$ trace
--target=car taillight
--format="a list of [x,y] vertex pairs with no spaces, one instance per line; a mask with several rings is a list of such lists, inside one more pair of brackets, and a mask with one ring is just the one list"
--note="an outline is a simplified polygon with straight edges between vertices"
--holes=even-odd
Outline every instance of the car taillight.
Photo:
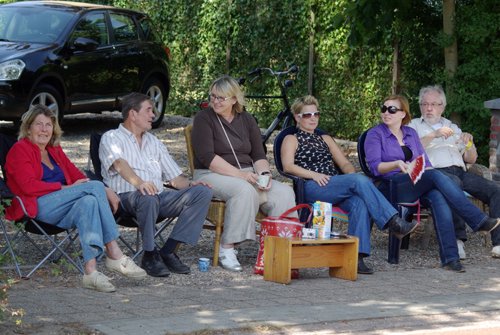
[[165,45],[164,50],[165,52],[169,61],[171,60],[171,53],[169,47],[166,47]]

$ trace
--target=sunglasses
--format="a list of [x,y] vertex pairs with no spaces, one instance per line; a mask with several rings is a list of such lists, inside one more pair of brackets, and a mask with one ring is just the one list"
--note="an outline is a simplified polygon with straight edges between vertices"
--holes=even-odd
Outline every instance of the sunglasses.
[[312,112],[300,113],[298,114],[301,118],[306,119],[308,119],[314,116],[317,116],[319,119],[320,113],[319,111],[316,112]]
[[382,105],[381,108],[381,113],[383,114],[388,111],[391,114],[395,114],[399,111],[403,111],[403,109],[399,109],[395,106],[388,106]]

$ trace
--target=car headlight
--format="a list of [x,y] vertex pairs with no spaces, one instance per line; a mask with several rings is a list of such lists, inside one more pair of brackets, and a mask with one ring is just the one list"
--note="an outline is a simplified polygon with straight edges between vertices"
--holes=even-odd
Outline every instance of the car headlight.
[[18,80],[21,75],[25,67],[25,63],[21,60],[17,59],[13,60],[7,61],[6,62],[0,63],[0,80]]

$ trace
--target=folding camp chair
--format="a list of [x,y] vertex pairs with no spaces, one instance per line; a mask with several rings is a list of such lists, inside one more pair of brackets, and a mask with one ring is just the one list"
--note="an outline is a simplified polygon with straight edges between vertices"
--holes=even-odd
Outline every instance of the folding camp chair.
[[[118,211],[114,215],[117,224],[124,227],[131,228],[136,228],[136,236],[134,244],[129,243],[121,234],[119,239],[130,251],[133,254],[132,259],[136,258],[143,252],[141,235],[138,227],[138,223],[136,218],[124,212],[120,205]],[[90,145],[88,167],[86,172],[88,177],[95,180],[103,181],[101,166],[101,162],[99,156],[99,148],[102,135],[94,132],[90,136]],[[165,242],[161,234],[176,217],[168,218],[160,218],[157,219],[157,225],[155,233],[155,241],[159,239],[163,244],[156,244],[160,249]],[[93,171],[89,168],[92,164]]]
[[[28,278],[49,260],[53,259],[58,260],[63,257],[79,271],[83,274],[83,268],[79,259],[75,259],[71,256],[69,251],[71,248],[76,250],[74,241],[79,237],[76,229],[65,230],[57,227],[29,217],[21,199],[10,192],[3,178],[0,178],[1,201],[4,205],[6,201],[18,201],[23,209],[25,216],[19,221],[12,223],[6,221],[4,217],[4,211],[2,205],[0,215],[0,224],[1,232],[4,238],[5,244],[1,250],[2,255],[9,254],[13,265],[20,278]],[[44,258],[33,265],[22,265],[17,247],[22,246],[25,251],[27,245],[21,245],[22,241],[29,242],[40,254]],[[15,142],[13,138],[0,134],[0,163],[3,176],[6,176],[4,168],[7,154],[10,149]],[[59,239],[57,238],[61,235],[64,236]],[[27,273],[22,272],[26,268]]]

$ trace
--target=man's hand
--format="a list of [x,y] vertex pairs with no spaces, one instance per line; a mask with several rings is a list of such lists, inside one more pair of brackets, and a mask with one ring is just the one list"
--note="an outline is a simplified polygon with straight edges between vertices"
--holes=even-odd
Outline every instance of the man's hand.
[[136,188],[144,195],[154,195],[158,193],[158,190],[154,183],[146,181],[144,182],[143,182]]
[[106,195],[112,211],[114,214],[118,210],[120,199],[116,193],[111,189],[109,187],[105,187]]
[[472,134],[464,132],[462,132],[460,140],[461,139],[466,146],[469,141],[472,142],[473,142],[473,138]]
[[434,137],[436,138],[443,137],[446,139],[451,136],[452,136],[454,132],[452,128],[446,127],[442,127],[434,131]]

